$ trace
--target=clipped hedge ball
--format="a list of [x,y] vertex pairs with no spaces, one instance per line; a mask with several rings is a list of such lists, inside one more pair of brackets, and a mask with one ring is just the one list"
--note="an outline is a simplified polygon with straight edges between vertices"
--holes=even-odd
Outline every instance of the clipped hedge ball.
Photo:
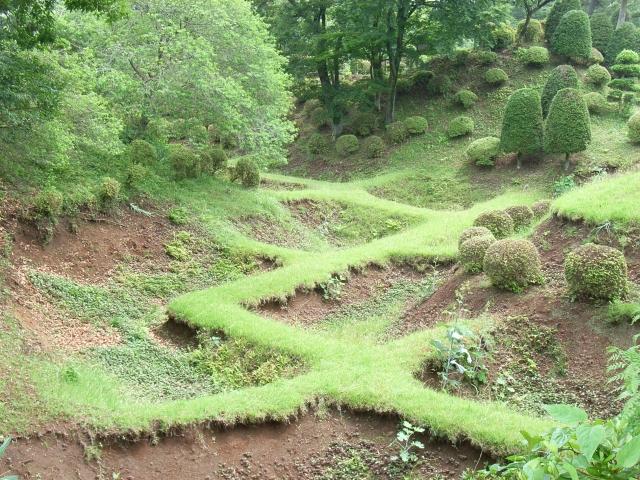
[[374,135],[367,138],[364,142],[364,150],[367,158],[377,158],[381,157],[385,150],[385,145],[383,139]]
[[627,125],[628,129],[628,136],[632,143],[640,143],[640,112],[633,114],[628,121]]
[[486,212],[478,216],[474,222],[474,226],[485,227],[490,230],[493,235],[498,239],[506,238],[514,233],[514,223],[512,218],[505,211],[497,210]]
[[512,219],[514,224],[514,230],[520,230],[528,227],[532,224],[534,217],[534,213],[531,208],[525,205],[520,205],[518,206],[512,206],[504,210]]
[[339,155],[343,156],[347,156],[357,152],[359,149],[359,140],[355,135],[347,134],[339,137],[336,141],[335,148]]
[[509,78],[506,72],[499,68],[490,68],[485,74],[484,78],[486,82],[490,85],[494,86],[498,86],[503,84],[507,82]]
[[565,263],[565,277],[569,286],[571,296],[589,299],[610,301],[623,298],[627,295],[629,288],[627,264],[624,255],[620,251],[610,247],[590,243],[581,246],[566,256]]
[[389,140],[392,144],[398,144],[404,142],[408,137],[410,135],[404,122],[397,121],[387,125],[386,129]]
[[467,158],[478,166],[485,166],[489,167],[495,165],[495,159],[498,155],[500,151],[500,139],[495,137],[485,137],[473,141],[467,148],[465,152]]
[[533,204],[531,208],[533,212],[535,218],[538,219],[543,217],[550,211],[551,203],[549,200],[541,200]]
[[418,116],[407,117],[404,122],[406,127],[409,134],[413,135],[417,135],[424,134],[428,127],[428,121],[424,117]]
[[491,234],[488,235],[476,236],[465,241],[460,248],[460,261],[468,273],[480,273],[483,269],[484,259],[487,249],[496,242],[495,237]]
[[496,242],[489,247],[484,258],[483,267],[485,272],[495,287],[517,293],[524,291],[528,286],[543,283],[543,277],[539,255],[536,247],[532,242],[520,239],[504,239]]
[[474,226],[475,227],[470,227],[464,230],[461,235],[459,239],[458,245],[459,249],[463,243],[472,238],[480,236],[493,236],[493,234],[488,228],[484,227],[480,227]]
[[460,116],[453,119],[449,124],[447,132],[448,137],[452,139],[469,135],[474,132],[475,125],[473,119],[469,117],[465,116]]

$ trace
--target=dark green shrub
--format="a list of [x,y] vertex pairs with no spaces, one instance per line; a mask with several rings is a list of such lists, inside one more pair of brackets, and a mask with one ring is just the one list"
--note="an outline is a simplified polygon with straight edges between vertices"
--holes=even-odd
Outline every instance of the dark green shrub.
[[539,94],[536,89],[526,88],[518,90],[511,95],[507,103],[503,120],[500,144],[503,151],[518,154],[518,167],[520,164],[522,155],[532,155],[543,150],[543,120]]
[[359,150],[359,142],[358,138],[354,135],[347,134],[341,136],[336,140],[335,147],[338,154],[344,157],[348,156],[355,153]]
[[136,188],[148,177],[149,173],[148,169],[143,165],[138,163],[130,164],[127,170],[126,185],[130,188]]
[[534,214],[531,208],[525,205],[519,205],[507,208],[505,211],[512,219],[514,224],[514,228],[516,231],[524,229],[528,227],[532,224],[534,218]]
[[250,188],[257,187],[260,183],[260,171],[255,161],[251,158],[243,157],[237,163],[231,172],[231,181],[235,182],[239,180],[242,185],[246,188]]
[[405,125],[409,134],[413,135],[417,135],[424,134],[428,127],[428,122],[424,117],[418,116],[413,116],[404,120]]
[[582,7],[580,0],[556,0],[551,9],[545,23],[545,37],[548,42],[552,43],[555,32],[565,14],[573,10],[580,10]]
[[454,101],[458,104],[462,106],[466,109],[470,108],[475,105],[479,97],[473,92],[470,90],[464,89],[459,91],[458,91],[454,97]]
[[447,136],[450,138],[456,138],[469,135],[474,132],[475,125],[473,119],[469,117],[465,116],[460,116],[455,118],[449,123],[447,131]]
[[608,63],[613,63],[620,52],[626,49],[636,51],[640,51],[640,32],[634,24],[630,22],[626,22],[614,31],[607,49],[603,52]]
[[522,48],[518,50],[518,57],[523,64],[530,66],[537,67],[541,67],[549,63],[550,59],[549,52],[546,48],[539,46],[534,46],[529,48]]
[[374,113],[370,112],[360,112],[352,119],[352,126],[353,130],[358,136],[365,137],[370,135],[376,130],[378,123],[378,117]]
[[552,101],[558,91],[567,88],[578,88],[578,77],[574,68],[569,65],[560,65],[552,71],[545,84],[541,98],[541,101],[543,116],[547,116]]
[[636,78],[640,77],[640,65],[636,64],[635,65],[623,64],[616,64],[611,67],[612,72],[617,75],[616,76],[624,78]]
[[614,90],[620,90],[630,92],[638,91],[637,81],[633,78],[617,78],[619,79],[614,79],[609,83],[609,87]]
[[367,158],[378,158],[382,156],[385,150],[385,146],[384,142],[381,137],[375,136],[370,136],[365,140],[364,145],[364,151]]
[[460,67],[464,66],[468,64],[471,56],[471,51],[468,49],[458,49],[454,51],[452,61],[455,67]]
[[478,64],[483,66],[490,65],[494,63],[498,60],[498,54],[494,52],[485,50],[472,51],[472,57]]
[[466,272],[471,273],[478,273],[483,270],[484,258],[486,253],[490,246],[494,244],[496,240],[492,234],[475,236],[465,241],[460,247],[459,251],[460,257],[460,261],[464,267]]
[[319,133],[314,133],[309,136],[307,143],[307,148],[308,152],[312,155],[316,155],[326,153],[329,149],[329,143],[326,137]]
[[545,151],[549,153],[565,153],[565,169],[568,169],[570,154],[584,151],[591,140],[591,127],[589,114],[586,103],[578,89],[566,88],[559,91],[553,99],[545,125],[544,136],[544,143]]
[[318,107],[310,112],[309,116],[309,120],[311,124],[317,128],[325,127],[330,125],[330,119],[328,111],[323,107]]
[[31,215],[35,220],[44,218],[52,220],[56,220],[61,215],[63,206],[64,198],[62,194],[57,189],[50,187],[38,193],[35,198],[31,210]]
[[584,99],[587,106],[588,111],[592,114],[598,115],[606,113],[609,109],[609,105],[605,97],[601,94],[597,92],[591,92],[584,95]]
[[493,137],[485,137],[473,141],[467,148],[465,153],[468,159],[479,166],[494,166],[495,158],[498,156],[500,149],[500,139]]
[[431,82],[435,75],[432,71],[424,70],[416,72],[411,76],[410,81],[411,85],[417,89],[422,90],[427,90],[430,82]]
[[472,238],[480,236],[494,236],[492,232],[488,228],[480,226],[473,226],[475,227],[470,227],[464,230],[461,235],[458,242],[459,249],[463,243]]
[[499,68],[491,68],[486,71],[484,78],[487,83],[492,86],[498,86],[503,84],[507,82],[509,78],[506,72]]
[[409,135],[407,128],[404,122],[398,121],[387,125],[386,129],[389,139],[392,144],[397,144],[401,143],[407,139]]
[[593,47],[597,49],[601,52],[605,52],[610,44],[614,29],[614,25],[609,15],[603,12],[599,12],[592,15],[590,19],[590,23],[592,36],[592,41]]
[[534,203],[531,208],[536,219],[539,219],[545,216],[550,211],[551,203],[549,200],[542,200]]
[[640,62],[640,56],[634,50],[625,49],[620,52],[616,57],[615,62],[617,64],[636,64]]
[[588,68],[585,77],[585,82],[597,88],[601,88],[607,85],[611,80],[611,76],[608,70],[604,67],[600,65],[593,65]]
[[506,238],[514,233],[514,223],[512,218],[505,211],[499,210],[492,211],[489,211],[481,214],[474,220],[474,226],[481,227],[485,227],[491,231],[495,238],[500,239]]
[[511,47],[515,42],[516,36],[516,32],[514,28],[507,24],[503,23],[494,27],[491,33],[493,49],[499,50],[503,50]]
[[402,94],[406,94],[412,91],[414,87],[414,86],[410,78],[399,78],[397,81],[396,90],[397,94],[401,95]]
[[99,188],[98,196],[102,209],[108,211],[114,208],[120,200],[120,195],[121,187],[120,182],[110,177],[105,177],[102,181]]
[[611,87],[623,90],[634,91],[638,88],[636,80],[640,75],[640,56],[634,51],[624,49],[616,56],[616,63],[610,68],[618,78],[613,82],[611,82]]
[[640,111],[631,116],[627,122],[628,132],[628,137],[632,143],[640,143]]
[[132,164],[153,165],[157,162],[157,153],[155,147],[145,140],[137,139],[132,141],[129,147],[129,157]]
[[636,102],[636,97],[634,93],[628,92],[624,92],[621,97],[618,107],[618,113],[623,116],[628,118],[631,113],[631,109]]
[[555,53],[574,59],[581,59],[588,60],[591,54],[592,44],[590,25],[587,13],[581,10],[573,10],[566,13],[562,18],[552,38],[551,47]]
[[173,168],[175,174],[178,179],[192,178],[198,176],[200,172],[199,163],[199,158],[192,150],[181,144],[175,144],[171,146],[169,153],[169,160]]
[[627,294],[629,287],[627,267],[624,255],[619,251],[610,247],[590,243],[581,246],[567,255],[565,262],[565,275],[571,296],[589,299],[610,301],[624,298]]
[[202,172],[212,175],[226,168],[227,166],[227,154],[222,148],[216,147],[206,147],[200,153],[200,165]]
[[524,291],[528,286],[542,283],[544,279],[542,274],[540,258],[535,245],[530,241],[518,239],[504,239],[496,242],[488,248],[484,258],[483,267],[485,272],[495,287],[518,293]]
[[517,37],[527,43],[540,43],[544,41],[544,29],[542,23],[538,20],[534,19],[530,19],[525,31],[525,20],[523,19],[518,23],[516,31],[517,31]]
[[453,83],[450,77],[444,74],[432,76],[428,81],[426,87],[426,91],[427,95],[434,97],[448,94],[451,91]]

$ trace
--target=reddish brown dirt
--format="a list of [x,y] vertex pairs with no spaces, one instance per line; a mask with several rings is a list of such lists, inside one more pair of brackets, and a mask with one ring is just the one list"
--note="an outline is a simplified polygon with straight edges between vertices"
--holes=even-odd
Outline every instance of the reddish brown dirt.
[[[187,478],[192,479],[279,479],[316,479],[328,468],[348,458],[353,450],[364,453],[368,465],[381,479],[390,478],[386,473],[391,464],[390,457],[398,452],[397,446],[390,446],[398,428],[396,419],[370,415],[333,412],[319,418],[308,416],[289,424],[269,424],[237,427],[229,430],[192,429],[178,436],[161,439],[154,445],[146,441],[132,444],[123,443],[102,446],[99,461],[87,463],[82,442],[72,436],[60,437],[49,435],[36,439],[21,440],[12,445],[6,456],[0,462],[0,470],[22,475],[25,480],[38,479],[72,479],[85,480],[117,478],[125,480],[146,480]],[[419,453],[421,461],[415,472],[425,478],[434,478],[438,473],[447,479],[458,479],[463,471],[484,460],[479,451],[465,444],[456,446],[426,439],[426,449]]]
[[346,306],[356,304],[384,291],[400,281],[409,279],[418,280],[423,276],[408,266],[393,265],[386,268],[382,268],[374,266],[369,267],[360,272],[353,272],[348,280],[344,285],[339,299],[331,300],[325,300],[320,291],[299,291],[285,304],[270,302],[260,305],[259,310],[262,314],[289,324],[311,326],[320,322],[327,316]]

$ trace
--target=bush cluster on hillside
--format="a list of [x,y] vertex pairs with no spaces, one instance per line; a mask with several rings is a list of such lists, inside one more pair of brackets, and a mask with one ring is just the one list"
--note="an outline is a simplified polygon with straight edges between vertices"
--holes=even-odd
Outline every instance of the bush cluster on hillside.
[[404,122],[397,121],[387,125],[386,129],[389,140],[392,144],[397,144],[401,143],[407,139],[409,135],[407,128]]
[[589,113],[595,115],[600,115],[606,113],[609,109],[609,105],[605,97],[601,93],[595,92],[591,92],[584,95],[584,99],[588,109]]
[[239,181],[246,188],[257,187],[260,183],[260,172],[257,164],[253,159],[246,157],[242,157],[231,171],[231,181]]
[[523,48],[518,50],[518,58],[526,65],[537,67],[541,67],[549,63],[550,59],[549,51],[544,47],[538,46],[534,46],[529,48]]
[[604,67],[600,65],[591,65],[588,69],[585,75],[585,82],[597,88],[601,88],[607,85],[611,80],[611,76],[608,70]]
[[509,78],[506,72],[499,68],[490,68],[485,74],[484,78],[487,83],[492,86],[499,86],[507,82]]
[[610,247],[590,243],[581,246],[567,255],[565,262],[565,275],[572,295],[589,299],[609,301],[623,298],[627,295],[629,288],[628,274],[626,261],[624,256],[620,251]]
[[542,151],[543,145],[543,123],[541,103],[537,89],[525,88],[514,92],[508,100],[503,119],[500,148],[506,152],[513,152],[518,154],[518,166],[520,166],[521,156],[534,154]]
[[531,241],[517,239],[503,239],[494,243],[487,249],[483,266],[485,272],[495,287],[518,293],[524,291],[528,286],[542,283],[544,279],[542,272],[540,258],[536,247]]
[[381,157],[385,150],[385,145],[383,139],[377,136],[373,135],[365,139],[364,146],[364,151],[367,158],[377,158]]
[[599,12],[593,14],[590,18],[590,23],[592,38],[592,46],[601,52],[605,52],[609,46],[614,30],[614,26],[610,15],[604,12]]
[[513,234],[515,228],[513,220],[505,211],[499,210],[495,210],[482,213],[474,220],[474,226],[487,228],[494,235],[496,239],[503,239]]
[[473,119],[469,117],[465,116],[460,116],[455,118],[449,123],[447,131],[447,136],[450,138],[456,138],[469,135],[474,132],[475,125]]
[[514,206],[511,206],[504,211],[512,218],[514,226],[514,230],[517,231],[527,228],[531,225],[534,219],[534,214],[532,210],[529,206],[523,205],[518,205]]
[[541,43],[544,39],[544,28],[541,21],[534,19],[530,19],[528,25],[525,25],[525,20],[521,20],[518,24],[516,29],[518,38],[522,40],[527,43]]
[[586,60],[590,57],[592,48],[592,43],[590,23],[587,13],[580,9],[567,12],[562,18],[552,37],[551,46],[554,52],[572,59],[581,59]]
[[350,134],[346,134],[339,137],[336,141],[335,146],[337,153],[341,156],[345,157],[355,153],[359,150],[360,147],[358,138],[354,135]]
[[494,166],[495,158],[498,156],[500,149],[500,139],[495,137],[485,137],[473,141],[467,148],[465,152],[468,159],[479,166]]
[[455,102],[460,105],[466,109],[470,108],[475,105],[479,97],[471,90],[464,89],[457,92],[454,98]]
[[428,122],[424,117],[418,116],[413,116],[405,119],[404,121],[407,131],[411,135],[417,135],[424,134],[428,127]]
[[553,4],[545,23],[545,39],[552,45],[555,32],[561,22],[564,15],[573,10],[581,10],[582,6],[580,0],[556,0]]
[[485,235],[475,236],[460,244],[460,261],[468,273],[480,273],[483,269],[485,255],[490,246],[494,244],[496,240],[494,236],[490,234]]
[[560,65],[553,70],[547,80],[544,87],[541,98],[543,116],[547,117],[551,103],[553,99],[559,91],[565,88],[578,88],[578,77],[574,68],[569,65]]

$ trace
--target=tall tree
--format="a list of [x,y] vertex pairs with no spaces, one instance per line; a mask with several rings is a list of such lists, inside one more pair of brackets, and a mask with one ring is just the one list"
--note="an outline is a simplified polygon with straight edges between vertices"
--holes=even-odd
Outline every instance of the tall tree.
[[531,20],[534,15],[540,10],[546,6],[551,4],[556,0],[515,0],[514,2],[516,6],[520,7],[524,10],[525,14],[524,25],[519,34],[519,40],[527,31]]
[[628,0],[620,0],[620,5],[618,18],[616,27],[618,28],[622,26],[626,21],[626,17],[628,4]]

